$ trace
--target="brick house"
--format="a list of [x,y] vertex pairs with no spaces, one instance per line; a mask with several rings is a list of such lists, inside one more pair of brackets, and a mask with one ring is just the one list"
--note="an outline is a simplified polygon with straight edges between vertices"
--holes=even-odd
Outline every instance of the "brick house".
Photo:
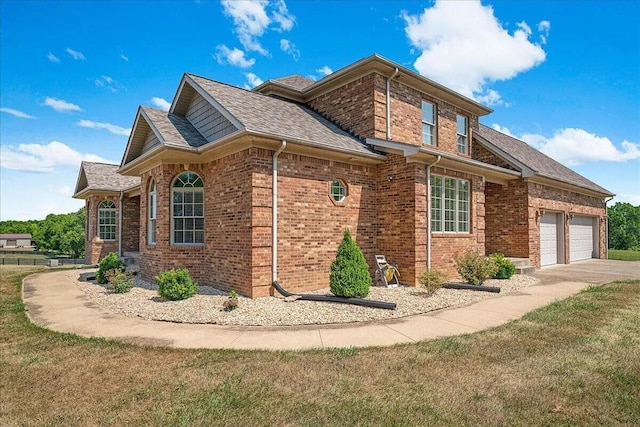
[[143,277],[149,278],[169,268],[187,267],[196,281],[255,297],[270,295],[275,277],[289,290],[302,291],[327,287],[330,266],[345,228],[349,228],[372,268],[375,254],[384,254],[400,267],[403,283],[415,285],[418,273],[434,267],[454,275],[453,256],[469,249],[529,259],[535,267],[606,256],[606,199],[613,194],[518,140],[479,124],[479,118],[492,110],[387,59],[373,54],[317,81],[294,75],[267,81],[250,91],[190,74],[184,74],[168,113],[140,106],[120,166],[82,163],[74,197],[87,199],[87,259],[92,263],[111,250],[136,252]]

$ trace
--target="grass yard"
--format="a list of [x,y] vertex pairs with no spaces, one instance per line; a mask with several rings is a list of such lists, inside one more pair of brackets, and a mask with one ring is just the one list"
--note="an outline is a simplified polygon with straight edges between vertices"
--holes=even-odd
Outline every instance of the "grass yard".
[[621,250],[609,249],[609,259],[615,260],[632,261],[640,261],[640,251],[625,250]]
[[589,289],[572,298],[543,307],[517,321],[492,330],[471,335],[380,349],[345,349],[299,352],[184,350],[145,347],[51,332],[32,325],[27,319],[19,296],[22,277],[38,269],[0,268],[0,424],[4,426],[63,426],[120,425],[194,426],[355,425],[639,425],[640,416],[640,281],[617,282]]

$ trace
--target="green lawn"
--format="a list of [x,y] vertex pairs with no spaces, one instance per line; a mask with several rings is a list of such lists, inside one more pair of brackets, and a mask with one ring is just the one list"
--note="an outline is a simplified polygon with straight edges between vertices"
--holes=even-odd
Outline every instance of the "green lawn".
[[204,426],[227,425],[242,426],[321,425],[388,426],[457,425],[639,425],[640,413],[640,281],[616,282],[588,289],[574,297],[548,305],[502,327],[474,334],[388,348],[346,349],[298,352],[207,350],[181,350],[140,346],[53,332],[32,325],[26,317],[20,294],[21,280],[27,273],[43,269],[34,268],[0,267],[0,423],[4,426],[76,426],[97,425]]
[[609,249],[609,259],[615,260],[634,261],[640,261],[640,251],[625,250],[621,250]]

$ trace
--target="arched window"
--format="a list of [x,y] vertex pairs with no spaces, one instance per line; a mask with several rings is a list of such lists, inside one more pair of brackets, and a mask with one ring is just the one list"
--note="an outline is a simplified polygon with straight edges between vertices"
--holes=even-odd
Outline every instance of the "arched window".
[[192,172],[182,172],[175,180],[172,186],[172,205],[171,209],[172,215],[171,227],[172,239],[172,244],[180,245],[185,244],[204,244],[204,184],[200,176]]
[[114,202],[109,200],[103,200],[98,207],[98,235],[101,240],[115,240],[116,232],[116,207]]
[[148,199],[148,244],[155,244],[156,242],[156,186],[154,181],[151,181],[149,188]]

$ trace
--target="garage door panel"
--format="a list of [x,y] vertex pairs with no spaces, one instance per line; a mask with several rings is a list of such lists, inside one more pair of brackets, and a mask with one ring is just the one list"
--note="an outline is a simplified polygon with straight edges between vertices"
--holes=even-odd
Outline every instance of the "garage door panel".
[[558,256],[558,222],[556,214],[547,214],[549,213],[543,215],[540,221],[540,262],[541,266],[545,266],[557,264]]
[[574,216],[571,220],[569,225],[570,237],[570,262],[589,259],[593,258],[595,251],[595,244],[596,240],[594,237],[597,232],[594,226],[594,220],[592,217],[580,216]]

